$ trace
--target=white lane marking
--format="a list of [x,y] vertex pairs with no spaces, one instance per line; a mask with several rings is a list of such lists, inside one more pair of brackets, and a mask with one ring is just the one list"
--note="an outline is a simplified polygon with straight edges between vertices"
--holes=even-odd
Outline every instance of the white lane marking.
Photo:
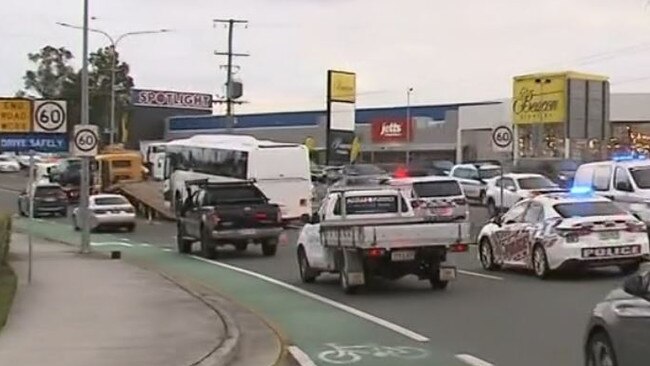
[[118,238],[123,241],[127,241],[127,242],[131,240],[132,239],[126,238]]
[[118,242],[101,242],[99,243],[95,242],[91,242],[91,245],[94,246],[118,246],[133,247],[133,245],[128,243]]
[[290,346],[289,345],[288,350],[300,366],[317,366],[308,355],[299,348],[296,346]]
[[457,353],[456,358],[464,362],[469,365],[474,366],[494,366],[494,365],[488,362],[474,356],[467,354],[458,354]]
[[167,248],[162,248],[163,251],[168,252],[174,251],[172,250],[174,249]]
[[352,307],[300,288],[256,272],[251,271],[223,263],[192,255],[191,257],[195,259],[239,272],[265,281],[279,286],[315,300],[331,306],[359,317],[419,342],[428,342],[429,338],[408,329]]
[[153,245],[146,243],[141,243],[140,246],[146,247],[150,247]]
[[478,277],[487,279],[500,281],[505,280],[501,277],[495,276],[474,272],[462,270],[458,270],[458,273],[470,276]]

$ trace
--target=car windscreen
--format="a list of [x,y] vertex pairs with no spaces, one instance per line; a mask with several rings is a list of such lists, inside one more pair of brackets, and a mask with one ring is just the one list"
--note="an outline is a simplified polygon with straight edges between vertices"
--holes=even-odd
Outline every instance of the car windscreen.
[[374,165],[368,164],[361,164],[359,165],[354,165],[346,167],[345,174],[352,175],[387,175],[386,171]]
[[545,177],[531,177],[527,178],[521,178],[517,180],[521,189],[526,190],[538,189],[551,188],[556,188],[557,185]]
[[418,197],[426,198],[433,197],[456,196],[461,196],[462,192],[459,185],[457,181],[450,180],[448,181],[442,181],[420,182],[413,183],[413,189]]
[[126,198],[120,197],[98,197],[94,199],[94,204],[98,206],[115,205],[122,205],[129,204],[129,202]]
[[650,189],[650,166],[646,167],[638,168],[629,168],[630,172],[638,188],[643,189]]
[[240,202],[253,203],[257,202],[262,203],[266,201],[266,199],[260,191],[255,186],[235,186],[231,187],[220,187],[210,188],[205,191],[204,201],[203,204],[208,205],[231,204]]
[[626,214],[623,210],[611,202],[604,202],[575,202],[561,203],[554,205],[554,209],[558,212],[558,214],[564,218],[601,216],[618,215]]
[[499,168],[489,168],[485,169],[479,169],[479,178],[484,179],[488,179],[493,178],[500,175],[501,173],[501,169]]
[[397,213],[398,207],[397,200],[397,196],[391,195],[384,196],[368,196],[346,197],[346,214],[350,215],[393,213]]
[[63,192],[61,188],[62,187],[54,186],[43,186],[41,187],[36,187],[34,194],[34,195],[38,197],[47,196],[53,196]]

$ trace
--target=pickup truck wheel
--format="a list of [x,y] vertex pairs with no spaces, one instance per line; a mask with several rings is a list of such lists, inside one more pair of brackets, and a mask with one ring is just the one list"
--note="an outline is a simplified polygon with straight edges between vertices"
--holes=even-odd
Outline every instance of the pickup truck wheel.
[[341,287],[346,294],[356,294],[359,288],[359,286],[353,286],[349,284],[348,278],[344,271],[340,271],[340,279]]
[[447,288],[449,282],[448,281],[444,281],[440,279],[440,273],[438,269],[434,269],[430,276],[429,280],[430,282],[431,288],[434,290],[443,290]]
[[316,280],[317,274],[310,266],[304,249],[301,246],[298,250],[298,261],[300,274],[302,282],[307,283],[312,283]]
[[217,253],[215,244],[212,240],[207,232],[202,228],[201,231],[200,243],[201,249],[201,254],[204,258],[211,259],[215,258]]
[[276,254],[277,250],[278,241],[277,237],[272,239],[267,239],[262,242],[262,249],[263,255],[269,257],[269,256],[273,256]]
[[179,253],[184,254],[190,254],[192,249],[192,241],[190,241],[184,238],[185,234],[183,227],[179,222],[177,225],[177,233],[176,237],[177,241],[177,249]]

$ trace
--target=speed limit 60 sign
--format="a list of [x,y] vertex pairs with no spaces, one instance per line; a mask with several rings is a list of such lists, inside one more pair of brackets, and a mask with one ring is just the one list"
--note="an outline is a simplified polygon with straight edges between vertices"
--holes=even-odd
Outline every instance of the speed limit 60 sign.
[[513,142],[513,133],[510,127],[505,125],[501,125],[494,128],[492,132],[492,147],[495,152],[507,152],[512,150]]
[[52,133],[65,133],[67,129],[67,102],[58,100],[39,100],[34,101],[33,116],[33,132]]
[[75,156],[93,156],[97,155],[99,142],[98,127],[95,125],[76,125],[74,129],[73,138],[73,147],[72,151]]

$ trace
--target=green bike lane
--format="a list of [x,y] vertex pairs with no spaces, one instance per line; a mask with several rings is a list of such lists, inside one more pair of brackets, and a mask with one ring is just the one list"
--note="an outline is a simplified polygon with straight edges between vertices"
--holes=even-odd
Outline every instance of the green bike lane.
[[[370,365],[377,366],[411,365],[416,366],[443,366],[466,365],[450,353],[438,348],[424,337],[415,333],[411,334],[405,329],[389,329],[397,326],[362,312],[319,296],[269,278],[219,262],[163,250],[147,243],[137,243],[119,238],[110,234],[91,234],[93,250],[100,251],[121,250],[123,258],[154,269],[162,273],[196,282],[211,289],[259,314],[276,327],[289,345],[293,345],[309,357],[314,364],[320,366],[348,364],[362,366]],[[30,225],[32,234],[43,238],[79,246],[79,234],[67,225],[43,221],[35,221]],[[14,220],[14,227],[23,232],[28,231],[28,220],[19,218]]]

